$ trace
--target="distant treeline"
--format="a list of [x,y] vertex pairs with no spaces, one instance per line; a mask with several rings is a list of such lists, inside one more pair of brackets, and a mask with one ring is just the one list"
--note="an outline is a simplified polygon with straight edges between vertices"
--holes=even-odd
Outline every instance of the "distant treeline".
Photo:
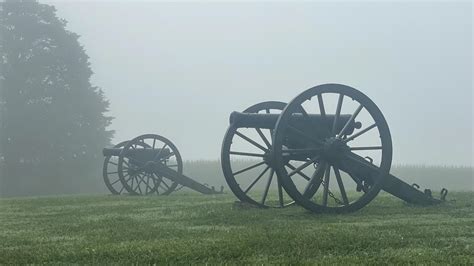
[[[416,165],[393,165],[391,173],[400,178],[409,184],[416,183],[420,185],[420,189],[429,188],[436,193],[444,187],[451,191],[474,191],[474,173],[472,167],[462,166],[438,166]],[[22,189],[17,195],[25,196],[30,195],[76,194],[107,194],[111,193],[105,187],[102,177],[102,169],[98,164],[94,176],[89,175],[90,171],[84,171],[82,176],[79,171],[64,172],[64,175],[60,178],[60,182],[53,182],[44,177],[33,179],[29,178],[21,181]],[[213,160],[184,161],[184,173],[198,181],[218,188],[222,185],[227,192],[231,193],[228,188],[222,173],[220,161]],[[234,164],[237,170],[246,167],[249,162],[242,161]]]

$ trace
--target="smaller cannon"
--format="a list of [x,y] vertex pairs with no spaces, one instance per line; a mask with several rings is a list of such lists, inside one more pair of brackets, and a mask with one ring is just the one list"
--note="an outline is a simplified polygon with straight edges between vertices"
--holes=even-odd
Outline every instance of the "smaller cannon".
[[223,141],[221,155],[222,168],[227,184],[239,200],[262,207],[271,207],[282,208],[296,203],[311,211],[321,213],[339,213],[355,211],[367,205],[382,190],[410,203],[424,205],[437,204],[443,201],[447,193],[446,189],[441,190],[441,199],[433,198],[430,190],[420,191],[416,185],[410,185],[390,174],[392,159],[392,142],[389,127],[382,113],[372,100],[356,89],[340,84],[323,84],[306,90],[288,103],[272,101],[259,103],[241,112],[231,112],[228,128]]
[[105,157],[103,169],[103,175],[104,181],[109,190],[114,194],[120,194],[126,192],[133,195],[149,195],[154,194],[163,195],[167,195],[183,187],[187,187],[193,190],[206,194],[220,194],[223,190],[222,186],[220,191],[216,191],[214,187],[210,188],[183,174],[183,165],[180,153],[174,144],[169,140],[159,135],[151,134],[146,134],[135,138],[133,140],[123,142],[111,148],[103,148],[103,154]]

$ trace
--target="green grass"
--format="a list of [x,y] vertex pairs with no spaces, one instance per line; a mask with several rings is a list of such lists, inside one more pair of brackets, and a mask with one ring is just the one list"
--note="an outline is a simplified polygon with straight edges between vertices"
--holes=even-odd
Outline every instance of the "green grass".
[[213,196],[190,194],[177,194],[166,197],[96,196],[74,196],[6,199],[0,200],[0,264],[23,263],[169,263],[193,264],[198,263],[243,263],[262,264],[266,263],[359,264],[413,263],[436,264],[474,264],[474,192],[449,193],[449,201],[440,206],[422,207],[410,206],[388,194],[381,194],[370,204],[358,212],[344,215],[314,215],[297,206],[281,210],[267,210],[257,209],[234,203],[235,199],[232,194]]

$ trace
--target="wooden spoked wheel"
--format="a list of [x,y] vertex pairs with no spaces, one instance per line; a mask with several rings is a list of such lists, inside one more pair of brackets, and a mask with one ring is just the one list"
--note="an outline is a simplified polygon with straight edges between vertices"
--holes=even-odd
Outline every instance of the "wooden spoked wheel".
[[[254,128],[238,128],[231,124],[226,133],[223,141],[221,155],[221,162],[223,171],[227,184],[240,201],[250,203],[260,207],[267,207],[282,208],[293,204],[294,202],[284,191],[278,177],[275,173],[271,154],[272,144],[272,129]],[[244,113],[250,113],[279,114],[286,105],[286,103],[274,101],[269,101],[256,104],[244,110]]]
[[[103,167],[103,177],[105,185],[112,194],[117,195],[121,194],[126,191],[124,187],[121,182],[120,178],[118,174],[118,156],[106,156],[104,160]],[[124,141],[114,146],[113,148],[122,148],[126,145],[128,141]]]
[[[285,108],[278,119],[274,132],[273,153],[275,163],[274,168],[280,177],[282,185],[286,191],[297,203],[310,211],[322,213],[338,213],[355,211],[366,205],[377,195],[389,173],[392,157],[392,144],[389,128],[383,115],[379,109],[369,98],[359,91],[351,87],[338,84],[325,84],[311,88],[294,98]],[[319,123],[314,122],[315,117],[319,119]],[[297,119],[305,121],[297,124]],[[301,178],[303,173],[307,178]]]
[[126,190],[131,194],[137,195],[141,194],[148,195],[152,194],[167,195],[174,191],[179,184],[165,176],[158,174],[149,166],[158,163],[172,169],[177,172],[182,174],[183,169],[183,165],[180,153],[174,144],[166,138],[159,135],[151,134],[147,134],[135,138],[127,143],[124,147],[119,157],[118,166],[118,174]]

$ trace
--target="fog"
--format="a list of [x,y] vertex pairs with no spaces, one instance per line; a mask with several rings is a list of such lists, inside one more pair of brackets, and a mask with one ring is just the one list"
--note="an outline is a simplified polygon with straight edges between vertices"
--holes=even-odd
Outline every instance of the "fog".
[[115,117],[111,129],[116,130],[115,143],[143,133],[158,133],[172,139],[179,147],[185,159],[218,159],[222,137],[228,124],[228,115],[235,110],[242,110],[255,103],[267,100],[289,101],[299,93],[312,86],[329,82],[343,83],[363,91],[380,107],[388,122],[392,133],[394,150],[394,163],[413,164],[472,165],[473,134],[472,51],[472,4],[468,2],[460,3],[442,2],[428,3],[319,2],[309,3],[223,3],[85,2],[45,1],[56,6],[58,15],[68,21],[68,29],[81,35],[80,41],[86,48],[94,72],[93,83],[103,89],[111,104],[110,115]]
[[420,4],[398,3],[261,3],[218,4],[214,3],[187,3],[67,2],[50,2],[57,7],[59,16],[68,20],[70,30],[78,33],[91,59],[94,74],[93,82],[104,90],[111,103],[111,115],[115,117],[112,127],[116,132],[115,141],[128,139],[142,133],[153,132],[165,135],[174,140],[188,159],[217,159],[219,152],[221,138],[227,125],[228,114],[234,110],[241,110],[252,104],[266,100],[290,101],[297,93],[311,86],[327,82],[345,83],[361,90],[374,100],[383,111],[391,127],[395,150],[394,162],[415,163],[469,165],[472,161],[472,12],[470,3],[424,3]]

